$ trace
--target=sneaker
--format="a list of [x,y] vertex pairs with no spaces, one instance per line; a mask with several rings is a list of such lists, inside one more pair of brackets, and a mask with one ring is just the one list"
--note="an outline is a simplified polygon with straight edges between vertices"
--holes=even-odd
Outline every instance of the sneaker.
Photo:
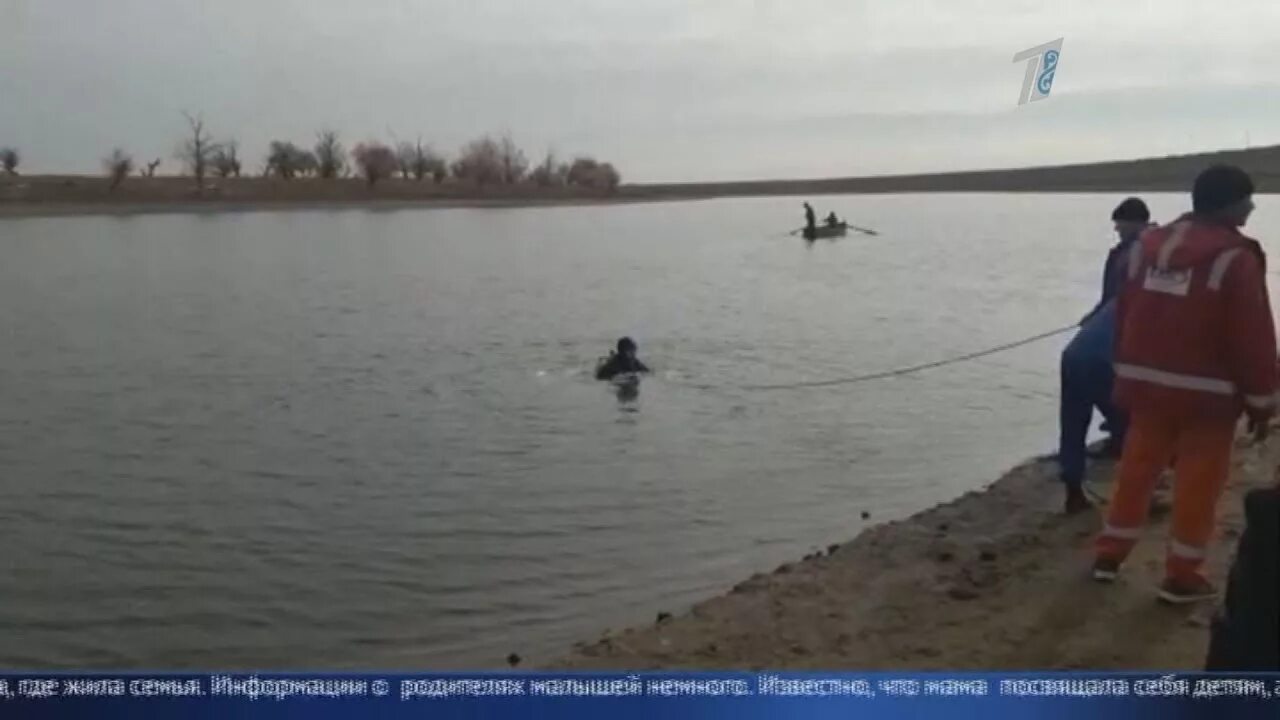
[[1159,587],[1158,598],[1162,601],[1173,605],[1189,604],[1212,599],[1217,596],[1217,590],[1209,581],[1202,577],[1197,575],[1193,579],[1185,580],[1166,579]]
[[1078,487],[1068,488],[1064,508],[1065,514],[1070,515],[1074,515],[1092,509],[1093,505],[1088,499],[1083,490]]
[[1114,560],[1103,558],[1099,558],[1095,560],[1092,570],[1092,576],[1095,581],[1106,583],[1111,583],[1117,578],[1120,566],[1119,562]]

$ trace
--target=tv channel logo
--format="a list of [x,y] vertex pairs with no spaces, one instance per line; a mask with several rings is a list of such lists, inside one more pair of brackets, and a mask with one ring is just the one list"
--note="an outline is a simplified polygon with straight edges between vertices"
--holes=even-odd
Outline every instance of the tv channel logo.
[[1044,99],[1049,96],[1060,57],[1063,38],[1059,38],[1050,42],[1018,52],[1014,55],[1013,62],[1026,62],[1026,69],[1019,99],[1019,105]]

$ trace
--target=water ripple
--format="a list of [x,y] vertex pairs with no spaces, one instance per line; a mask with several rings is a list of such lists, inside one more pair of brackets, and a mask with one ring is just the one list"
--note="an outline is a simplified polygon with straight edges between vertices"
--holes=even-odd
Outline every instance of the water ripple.
[[[8,491],[0,508],[6,552],[0,608],[0,665],[31,667],[454,667],[497,663],[508,651],[551,652],[616,622],[635,622],[863,529],[862,513],[906,513],[991,481],[1011,456],[1036,451],[1056,436],[1056,346],[1030,347],[949,371],[816,392],[747,393],[742,385],[838,377],[924,362],[1042,331],[1090,307],[1105,243],[1096,234],[1111,206],[1094,196],[915,196],[826,197],[820,202],[871,225],[895,228],[892,241],[871,246],[852,239],[811,248],[742,233],[744,227],[773,227],[795,214],[791,199],[749,199],[615,208],[394,213],[261,213],[220,216],[216,229],[178,214],[105,224],[97,218],[50,218],[6,225],[0,276],[0,322],[8,351],[0,361],[0,469]],[[591,378],[593,364],[621,334],[634,335],[652,368],[633,400],[622,400]],[[1275,201],[1261,197],[1260,235]]]

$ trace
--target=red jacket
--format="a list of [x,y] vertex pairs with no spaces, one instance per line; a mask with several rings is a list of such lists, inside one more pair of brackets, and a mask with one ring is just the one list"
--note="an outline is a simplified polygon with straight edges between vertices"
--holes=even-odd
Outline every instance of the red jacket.
[[1118,299],[1115,362],[1117,403],[1126,409],[1234,421],[1247,406],[1263,412],[1274,408],[1277,385],[1276,333],[1265,279],[1266,260],[1260,244],[1228,225],[1189,213],[1170,224],[1147,231],[1132,247],[1125,283]]

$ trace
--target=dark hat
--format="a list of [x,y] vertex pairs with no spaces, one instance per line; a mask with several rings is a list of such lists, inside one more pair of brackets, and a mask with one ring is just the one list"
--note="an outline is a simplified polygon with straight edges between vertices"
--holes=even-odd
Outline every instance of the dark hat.
[[629,337],[622,337],[617,342],[616,348],[618,352],[634,351],[637,348],[635,342]]
[[1150,213],[1148,208],[1142,200],[1136,197],[1129,197],[1120,203],[1114,210],[1111,216],[1112,221],[1117,221],[1148,222],[1150,218]]
[[1199,174],[1195,180],[1192,193],[1194,211],[1200,213],[1212,213],[1223,209],[1252,195],[1255,190],[1251,177],[1240,168],[1228,165],[1214,165]]

